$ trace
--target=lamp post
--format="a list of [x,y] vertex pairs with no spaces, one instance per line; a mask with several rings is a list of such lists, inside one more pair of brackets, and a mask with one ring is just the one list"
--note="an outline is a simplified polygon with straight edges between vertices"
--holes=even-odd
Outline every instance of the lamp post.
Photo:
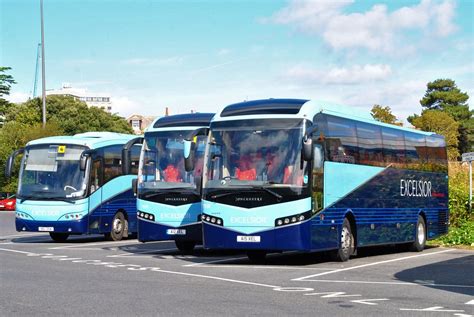
[[46,126],[46,99],[45,72],[45,54],[44,35],[44,31],[43,10],[43,0],[40,0],[41,25],[41,46],[42,52],[41,56],[42,64],[42,116],[43,128],[47,127]]

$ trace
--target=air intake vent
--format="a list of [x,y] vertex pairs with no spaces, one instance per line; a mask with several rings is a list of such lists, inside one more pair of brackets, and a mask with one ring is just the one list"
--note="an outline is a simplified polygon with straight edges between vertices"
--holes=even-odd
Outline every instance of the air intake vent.
[[447,233],[448,229],[448,221],[449,223],[448,215],[447,211],[439,211],[438,214],[438,234],[443,234]]

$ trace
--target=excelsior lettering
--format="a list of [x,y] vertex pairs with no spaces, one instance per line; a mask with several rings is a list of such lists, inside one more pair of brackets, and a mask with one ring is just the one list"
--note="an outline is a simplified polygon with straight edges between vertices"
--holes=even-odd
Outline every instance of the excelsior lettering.
[[416,180],[410,180],[400,179],[400,196],[405,197],[432,197],[432,185],[430,181]]
[[236,224],[258,224],[265,223],[267,222],[267,218],[265,217],[231,217],[230,220],[231,223]]

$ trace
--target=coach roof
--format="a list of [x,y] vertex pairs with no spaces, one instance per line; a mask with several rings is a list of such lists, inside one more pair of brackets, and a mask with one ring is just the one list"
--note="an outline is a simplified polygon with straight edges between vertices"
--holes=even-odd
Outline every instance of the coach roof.
[[43,138],[31,141],[27,143],[27,146],[46,144],[67,144],[80,145],[88,147],[92,149],[98,148],[111,145],[124,144],[130,140],[138,137],[137,135],[116,133],[110,132],[85,132],[87,133],[82,133],[71,136],[56,136]]

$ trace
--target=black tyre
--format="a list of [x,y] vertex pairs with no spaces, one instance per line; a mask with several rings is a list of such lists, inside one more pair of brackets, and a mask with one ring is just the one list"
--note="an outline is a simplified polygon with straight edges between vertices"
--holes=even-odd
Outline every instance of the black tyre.
[[349,220],[346,217],[343,222],[340,239],[340,245],[339,249],[333,252],[332,257],[334,260],[342,262],[348,261],[351,255],[353,255],[355,250],[355,239],[351,227]]
[[410,246],[410,251],[417,252],[419,252],[423,250],[425,246],[426,242],[426,237],[427,233],[426,228],[426,224],[424,219],[422,216],[418,216],[418,220],[417,222],[415,236],[415,240]]
[[248,252],[247,250],[247,255],[250,261],[254,263],[264,263],[265,261],[267,252],[266,251],[258,250],[249,250]]
[[117,212],[112,220],[111,228],[111,232],[105,234],[105,238],[108,240],[113,241],[120,241],[125,235],[125,231],[128,230],[128,224],[123,213],[121,212]]
[[69,234],[68,233],[64,233],[50,232],[49,234],[53,241],[58,242],[65,242],[69,236]]
[[184,241],[176,240],[175,242],[176,246],[181,252],[186,253],[192,253],[195,247],[196,243],[197,242],[191,241]]

